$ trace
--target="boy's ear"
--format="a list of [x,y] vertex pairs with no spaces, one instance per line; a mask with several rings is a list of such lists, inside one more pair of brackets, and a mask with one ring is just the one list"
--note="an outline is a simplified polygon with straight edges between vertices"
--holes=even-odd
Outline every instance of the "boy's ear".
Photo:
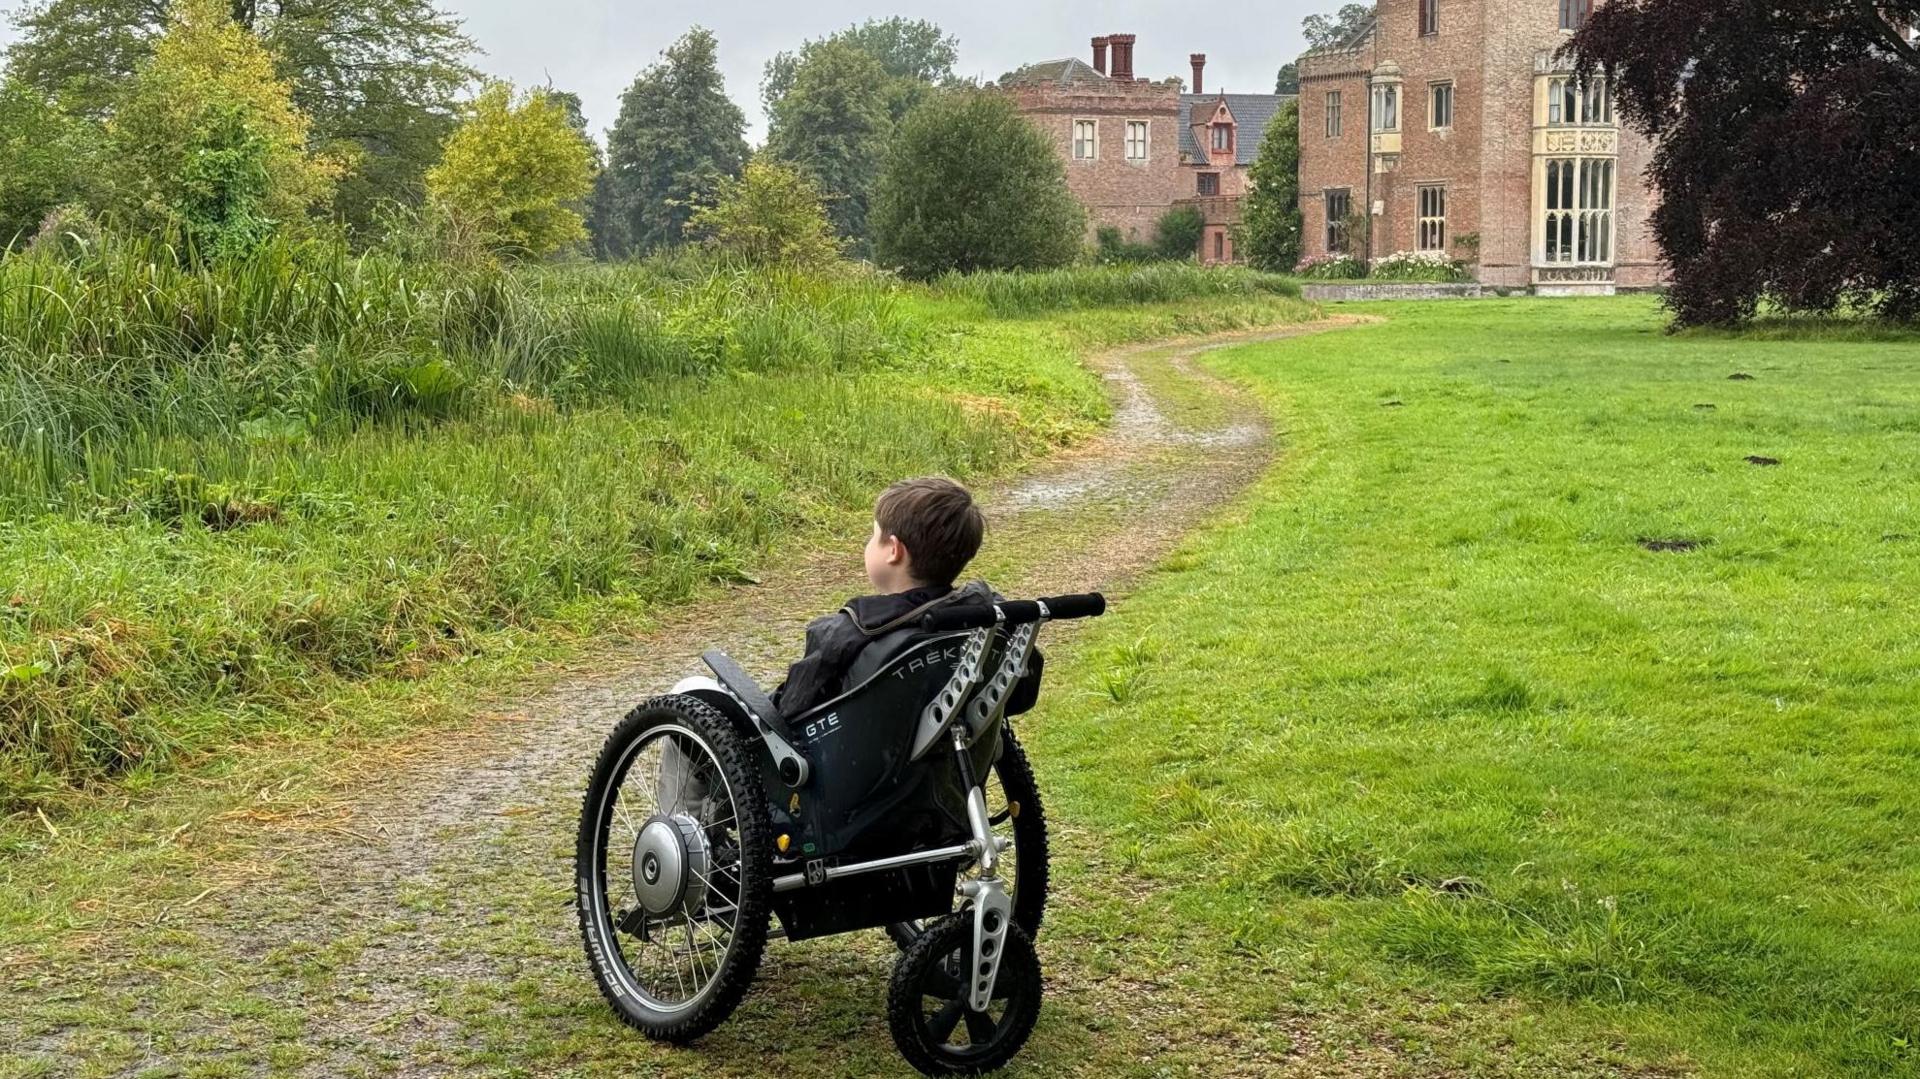
[[888,564],[908,564],[910,560],[910,553],[902,540],[896,535],[887,536],[888,544]]

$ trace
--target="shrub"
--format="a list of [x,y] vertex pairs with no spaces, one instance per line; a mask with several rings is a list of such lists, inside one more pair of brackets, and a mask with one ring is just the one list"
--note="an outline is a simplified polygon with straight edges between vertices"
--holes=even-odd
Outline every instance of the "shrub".
[[920,280],[951,272],[1051,268],[1070,264],[1080,252],[1085,214],[1066,187],[1064,165],[1048,140],[1004,95],[988,91],[958,91],[935,96],[912,110],[898,127],[879,181],[869,220],[878,261]]
[[1376,280],[1418,282],[1454,282],[1466,280],[1468,275],[1463,265],[1443,252],[1436,251],[1422,252],[1400,251],[1375,259],[1367,276]]
[[1108,225],[1096,228],[1095,258],[1101,264],[1139,264],[1157,260],[1159,254],[1154,246],[1127,240],[1117,226]]
[[1298,170],[1299,152],[1298,108],[1296,100],[1285,103],[1270,125],[1250,173],[1251,189],[1245,199],[1244,236],[1241,246],[1250,263],[1258,268],[1277,272],[1293,266],[1301,256],[1303,223],[1299,203]]
[[1239,268],[1204,268],[1196,264],[1158,263],[1151,265],[1084,266],[1036,273],[989,272],[942,277],[934,286],[941,292],[978,300],[996,315],[1024,315],[1051,311],[1165,302],[1204,297],[1242,298],[1266,295],[1298,297],[1300,287],[1290,278]]
[[841,254],[841,241],[836,238],[825,211],[820,189],[812,179],[790,166],[764,161],[750,162],[739,179],[721,179],[714,205],[697,210],[688,224],[691,232],[703,236],[705,244],[715,251],[755,265],[781,264],[804,268],[818,268],[834,262]]
[[1155,247],[1159,258],[1178,261],[1194,259],[1205,228],[1204,216],[1198,208],[1193,206],[1175,206],[1162,215],[1157,224]]
[[342,170],[338,162],[308,152],[310,120],[294,103],[291,86],[276,74],[274,57],[251,32],[234,23],[221,0],[181,0],[172,7],[169,29],[156,45],[153,58],[133,81],[107,123],[110,206],[139,228],[185,227],[189,239],[204,251],[225,255],[248,252],[275,230],[297,225],[329,201]]
[[80,198],[97,162],[98,126],[68,114],[58,104],[18,79],[0,77],[0,177],[6,177],[0,184],[0,252],[31,238],[52,210]]
[[1295,272],[1299,277],[1317,280],[1354,280],[1366,277],[1366,270],[1356,258],[1342,253],[1309,257],[1296,265]]
[[426,186],[430,200],[453,219],[468,222],[488,249],[509,257],[542,259],[586,239],[582,218],[574,208],[592,190],[592,150],[571,126],[565,105],[539,89],[516,101],[511,85],[496,81],[485,87],[472,105],[469,118],[448,138],[441,162],[427,173]]

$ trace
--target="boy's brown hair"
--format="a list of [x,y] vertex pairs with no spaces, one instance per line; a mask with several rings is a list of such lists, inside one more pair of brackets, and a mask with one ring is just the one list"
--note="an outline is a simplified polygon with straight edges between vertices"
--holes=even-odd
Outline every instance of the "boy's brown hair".
[[980,549],[985,526],[984,517],[966,488],[946,477],[927,477],[897,482],[885,490],[877,500],[874,517],[883,535],[894,535],[906,546],[915,577],[929,584],[950,585]]

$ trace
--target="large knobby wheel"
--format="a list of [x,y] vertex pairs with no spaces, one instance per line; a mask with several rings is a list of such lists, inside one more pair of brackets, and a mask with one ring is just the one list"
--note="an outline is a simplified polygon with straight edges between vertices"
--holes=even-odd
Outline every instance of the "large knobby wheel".
[[669,695],[651,699],[633,710],[613,731],[599,755],[584,800],[576,851],[576,898],[586,954],[604,996],[626,1023],[657,1039],[683,1043],[712,1030],[736,1008],[757,970],[767,939],[772,857],[765,798],[753,752],[727,718],[693,697]]
[[[1037,936],[1044,913],[1049,881],[1048,842],[1044,813],[1038,788],[1026,756],[1010,728],[1002,728],[1002,751],[985,784],[989,821],[995,834],[1012,840],[996,867],[996,874],[1006,882],[1008,894],[1013,903],[1013,921],[1031,937]],[[901,949],[909,948],[925,931],[927,922],[912,921],[888,924],[886,931]],[[976,866],[962,880],[980,875]]]
[[1031,940],[1017,923],[1008,926],[988,1009],[972,1010],[968,991],[978,959],[974,953],[973,916],[970,910],[932,923],[898,960],[889,988],[888,1015],[891,1032],[902,1055],[918,1070],[930,1076],[983,1073],[1005,1066],[1026,1042],[1037,1020],[1042,996],[1041,970]]

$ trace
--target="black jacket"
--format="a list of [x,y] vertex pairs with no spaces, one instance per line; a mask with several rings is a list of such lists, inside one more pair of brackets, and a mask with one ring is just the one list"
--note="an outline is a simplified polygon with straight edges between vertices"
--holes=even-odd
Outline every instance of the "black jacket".
[[[781,717],[792,718],[847,690],[846,677],[864,649],[881,637],[912,626],[926,612],[951,603],[987,603],[1000,599],[984,581],[973,581],[960,588],[938,586],[889,595],[860,596],[850,601],[839,611],[814,620],[807,626],[804,657],[790,666],[786,680],[773,695]],[[1037,674],[1040,659],[1036,653],[1034,668]],[[1009,714],[1023,710],[1009,707]],[[1016,691],[1015,698],[1026,695]]]

